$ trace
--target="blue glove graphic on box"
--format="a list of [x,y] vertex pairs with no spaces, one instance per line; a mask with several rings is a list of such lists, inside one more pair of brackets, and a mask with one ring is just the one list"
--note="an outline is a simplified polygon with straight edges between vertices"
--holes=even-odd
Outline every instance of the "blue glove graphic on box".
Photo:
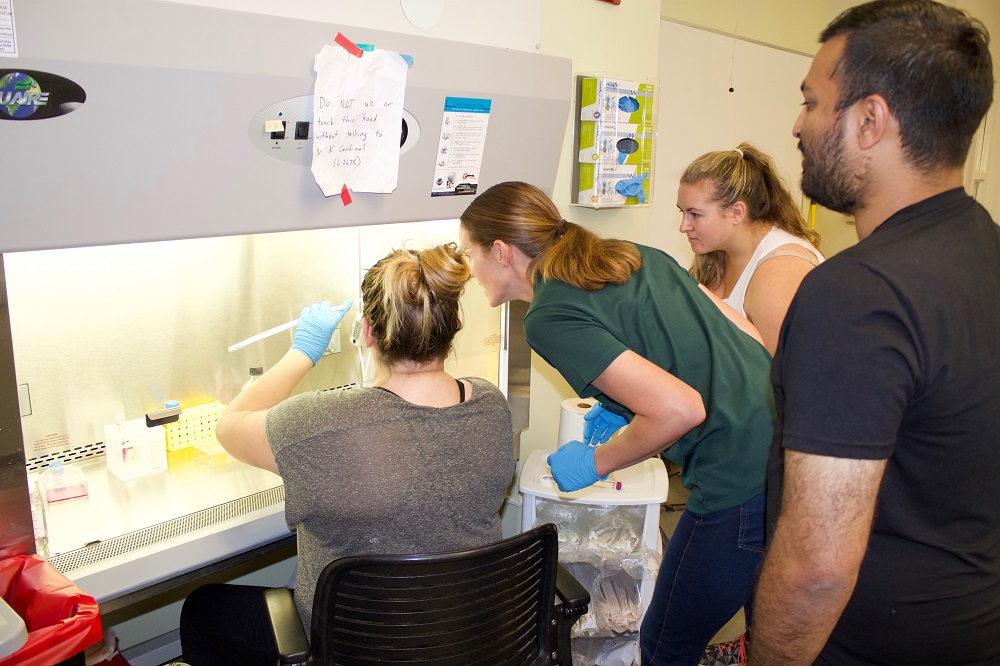
[[619,151],[617,160],[619,164],[624,164],[628,158],[629,155],[636,152],[639,148],[639,144],[634,138],[626,137],[617,142],[616,147]]
[[635,97],[627,96],[623,96],[619,98],[618,105],[619,109],[627,113],[633,113],[639,109],[639,102]]
[[645,192],[643,190],[643,183],[650,174],[646,173],[639,176],[620,180],[616,183],[615,188],[616,192],[626,197],[636,197],[638,201],[641,205],[646,202]]

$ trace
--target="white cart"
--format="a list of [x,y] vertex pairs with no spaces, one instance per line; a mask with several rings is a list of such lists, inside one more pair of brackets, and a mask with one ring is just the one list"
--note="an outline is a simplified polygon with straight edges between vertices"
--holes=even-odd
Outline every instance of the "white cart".
[[[552,451],[535,450],[531,452],[522,467],[519,489],[523,496],[521,531],[530,529],[540,517],[545,520],[554,515],[561,534],[560,560],[577,575],[572,566],[580,560],[576,546],[565,547],[566,532],[577,531],[583,535],[594,531],[581,524],[598,516],[609,516],[617,508],[625,508],[630,517],[637,517],[642,547],[660,556],[654,559],[657,569],[662,555],[660,520],[661,505],[666,501],[669,487],[668,476],[663,462],[655,457],[611,474],[607,483],[595,485],[572,493],[561,493],[551,476],[551,471],[545,457]],[[652,571],[652,576],[644,577],[638,585],[639,612],[632,630],[637,630],[652,594],[656,571]],[[588,630],[588,635],[602,635],[610,637],[613,633],[600,628]],[[593,588],[593,581],[580,580],[591,592],[593,600],[599,591]],[[586,548],[599,550],[601,546],[591,543],[582,545]],[[582,624],[589,620],[585,615]]]

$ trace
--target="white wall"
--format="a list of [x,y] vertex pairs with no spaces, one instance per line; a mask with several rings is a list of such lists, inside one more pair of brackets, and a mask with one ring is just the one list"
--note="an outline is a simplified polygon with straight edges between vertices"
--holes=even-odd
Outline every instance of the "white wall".
[[657,182],[660,189],[649,234],[650,243],[674,256],[684,266],[689,266],[694,257],[685,236],[678,231],[680,217],[675,204],[679,177],[689,163],[705,152],[730,149],[747,140],[772,157],[793,193],[798,200],[802,159],[791,131],[800,109],[801,97],[798,86],[809,67],[810,57],[738,40],[719,34],[662,20],[660,30],[659,76],[667,98],[659,108],[656,153]]
[[738,34],[743,39],[808,54],[816,53],[818,34],[828,20],[831,3],[826,0],[661,0],[661,14],[664,19],[728,35]]
[[[331,23],[337,26],[357,26],[380,30],[529,51],[537,51],[539,47],[539,6],[542,0],[506,0],[502,2],[469,2],[465,0],[285,0],[167,0],[179,3]],[[424,7],[427,11],[417,12],[416,16],[439,17],[429,28],[420,28],[411,23],[403,9],[404,4],[408,7]],[[336,34],[336,28],[331,30],[331,44]],[[340,30],[349,38],[349,30]]]
[[[731,36],[734,31],[743,39],[806,54],[814,54],[818,47],[818,36],[827,23],[848,8],[861,4],[862,0],[731,0],[661,0],[661,15],[664,19]],[[986,176],[977,198],[996,220],[1000,220],[1000,141],[993,139],[994,133],[987,135],[987,144],[983,148]],[[992,36],[991,49],[995,70],[1000,69],[1000,3],[995,0],[942,0],[947,4],[963,10],[983,22]],[[857,241],[854,227],[841,215],[821,208],[818,213],[817,228],[824,236],[824,251],[838,250]],[[995,103],[990,115],[997,114]]]
[[[996,140],[995,117],[998,112],[996,103],[1000,87],[996,87],[994,97],[994,104],[987,116],[987,128],[994,130],[986,136],[987,143],[983,148],[983,158],[981,166],[986,172],[984,181],[977,199],[990,213],[995,221],[1000,222],[1000,141]],[[949,3],[966,11],[984,23],[992,36],[990,48],[994,69],[994,81],[1000,76],[1000,3],[995,0],[955,0]]]

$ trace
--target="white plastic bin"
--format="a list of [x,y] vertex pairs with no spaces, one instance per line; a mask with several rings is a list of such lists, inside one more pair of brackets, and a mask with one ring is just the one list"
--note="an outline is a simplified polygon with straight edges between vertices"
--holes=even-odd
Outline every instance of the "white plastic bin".
[[667,499],[669,484],[667,472],[661,459],[651,458],[627,468],[612,473],[608,480],[622,483],[621,491],[607,486],[593,486],[569,493],[564,493],[559,490],[554,480],[543,478],[551,475],[551,470],[545,458],[554,451],[536,450],[531,452],[522,467],[519,489],[523,496],[521,527],[523,531],[532,528],[536,517],[536,497],[573,503],[607,506],[646,506],[643,534],[643,543],[650,548],[662,554],[659,522],[661,506]]
[[[523,531],[533,527],[539,514],[540,505],[556,502],[579,507],[581,515],[586,513],[585,508],[612,509],[617,507],[637,508],[642,518],[641,543],[652,552],[662,555],[660,524],[661,505],[667,498],[669,484],[667,472],[662,461],[657,458],[650,459],[611,474],[608,480],[621,483],[621,489],[616,489],[610,485],[596,485],[570,493],[562,493],[550,477],[551,470],[545,458],[552,451],[536,450],[530,453],[522,467],[519,489],[523,496],[521,527]],[[652,595],[654,580],[644,578],[639,587],[640,621]],[[560,562],[574,562],[571,554],[560,552]],[[581,581],[594,597],[595,592],[586,581]]]
[[4,599],[0,598],[0,658],[8,657],[18,651],[28,641],[28,635],[24,621],[7,603]]

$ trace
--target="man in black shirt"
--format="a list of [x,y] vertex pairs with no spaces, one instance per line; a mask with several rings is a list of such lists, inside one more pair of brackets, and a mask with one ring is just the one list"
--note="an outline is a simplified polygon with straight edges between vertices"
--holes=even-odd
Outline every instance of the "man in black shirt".
[[750,646],[750,664],[1000,664],[1000,228],[963,189],[963,167],[972,138],[992,100],[993,76],[986,29],[960,11],[929,0],[878,0],[844,11],[820,36],[821,47],[802,86],[805,103],[794,130],[803,154],[803,191],[820,204],[854,216],[860,241],[807,274],[786,316],[772,370],[779,421],[769,461],[768,492],[769,543],[757,590],[755,633]]

